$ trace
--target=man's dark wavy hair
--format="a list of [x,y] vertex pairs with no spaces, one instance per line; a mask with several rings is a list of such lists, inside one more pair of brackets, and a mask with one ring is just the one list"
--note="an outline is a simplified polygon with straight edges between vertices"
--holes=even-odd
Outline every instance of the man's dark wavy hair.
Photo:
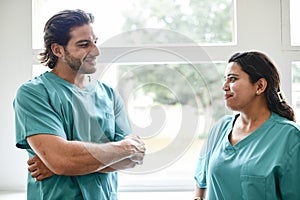
[[47,66],[52,69],[56,66],[58,58],[53,53],[51,49],[51,44],[56,43],[65,47],[66,47],[70,39],[70,31],[72,31],[72,28],[81,26],[87,24],[94,23],[94,17],[91,13],[87,13],[81,10],[77,9],[75,10],[65,10],[58,13],[53,16],[49,19],[45,25],[44,30],[44,48],[45,48],[43,52],[39,54],[41,63]]

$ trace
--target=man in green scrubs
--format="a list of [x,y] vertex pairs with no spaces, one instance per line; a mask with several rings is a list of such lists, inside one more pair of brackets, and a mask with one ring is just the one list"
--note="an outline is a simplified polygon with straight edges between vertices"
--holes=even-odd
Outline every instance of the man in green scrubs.
[[16,144],[18,148],[26,149],[30,157],[29,164],[27,195],[27,200],[56,199],[74,199],[117,200],[117,170],[132,168],[136,165],[142,163],[145,152],[145,145],[138,136],[131,136],[131,128],[121,98],[113,89],[98,81],[92,82],[89,75],[96,71],[96,57],[101,53],[96,45],[97,39],[92,29],[93,16],[80,10],[66,10],[58,13],[48,20],[45,26],[44,33],[45,51],[40,54],[42,63],[46,64],[51,70],[25,83],[19,88],[14,101],[16,128]]

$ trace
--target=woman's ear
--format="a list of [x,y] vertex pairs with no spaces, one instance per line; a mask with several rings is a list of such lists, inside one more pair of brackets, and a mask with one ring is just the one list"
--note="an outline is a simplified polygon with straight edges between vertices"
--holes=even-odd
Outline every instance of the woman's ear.
[[267,80],[265,78],[261,78],[256,82],[257,88],[257,92],[255,93],[259,94],[263,93],[266,89],[267,85]]
[[52,43],[54,44],[51,44],[51,49],[54,55],[58,57],[62,57],[64,53],[64,49],[63,46],[60,45],[56,43]]

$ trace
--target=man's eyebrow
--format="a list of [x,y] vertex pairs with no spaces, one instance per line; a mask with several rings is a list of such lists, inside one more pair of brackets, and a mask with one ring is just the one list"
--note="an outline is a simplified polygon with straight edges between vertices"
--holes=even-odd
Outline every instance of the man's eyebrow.
[[85,42],[89,43],[87,42],[93,42],[90,40],[80,40],[76,42],[76,44],[83,43],[87,43]]
[[77,41],[76,44],[85,43],[93,42],[93,44],[95,40],[96,42],[98,39],[98,37],[92,40],[86,39]]

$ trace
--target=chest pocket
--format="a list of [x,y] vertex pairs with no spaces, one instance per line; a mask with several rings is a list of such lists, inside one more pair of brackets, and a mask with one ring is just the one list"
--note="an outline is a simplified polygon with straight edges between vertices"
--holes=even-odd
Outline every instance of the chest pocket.
[[113,114],[111,113],[105,112],[104,114],[104,118],[102,120],[102,130],[105,136],[108,140],[108,141],[112,141],[114,140],[115,132],[115,118]]
[[86,121],[82,127],[80,127],[85,129],[80,131],[86,134],[82,135],[81,134],[81,138],[86,138],[84,139],[91,142],[100,143],[104,143],[112,141],[114,141],[115,131],[115,118],[113,114],[108,112],[105,112],[101,111],[103,112],[98,112],[97,115],[90,115],[86,117],[89,119],[82,119],[82,121]]
[[78,95],[72,98],[72,102],[74,131],[73,130],[74,135],[73,139],[77,139],[82,141],[86,141],[98,143],[113,141],[115,133],[115,117],[113,113],[113,106],[112,102],[105,100],[105,96],[97,102],[93,94],[91,94],[88,96]]
[[267,184],[267,179],[260,170],[263,168],[259,166],[259,161],[255,159],[251,159],[246,163],[243,166],[241,170],[241,182],[242,196],[244,200],[264,200],[268,197],[267,196],[266,192],[267,188],[266,182]]
[[242,192],[242,196],[244,200],[265,200],[266,198],[266,181],[265,177],[255,176],[245,175],[241,175],[241,182]]

